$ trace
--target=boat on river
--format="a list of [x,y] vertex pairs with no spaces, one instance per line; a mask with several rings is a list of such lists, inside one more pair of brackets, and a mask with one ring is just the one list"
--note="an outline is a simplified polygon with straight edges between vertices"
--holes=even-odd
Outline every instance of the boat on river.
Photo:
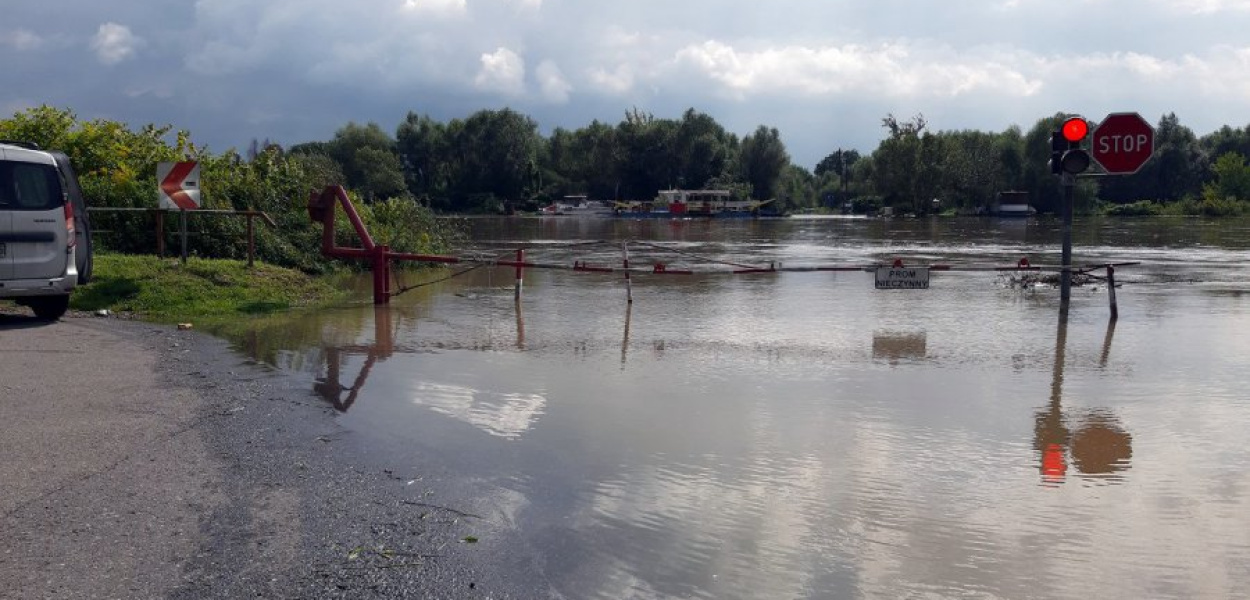
[[551,204],[541,209],[540,214],[546,216],[554,216],[558,215],[565,216],[608,217],[613,216],[614,206],[606,202],[591,200],[584,196],[566,196],[560,201]]
[[1004,191],[997,193],[993,202],[984,213],[992,216],[1012,218],[1027,217],[1034,215],[1036,211],[1030,204],[1029,193],[1021,191]]
[[767,212],[764,207],[773,201],[741,200],[734,199],[729,190],[687,190],[673,189],[660,191],[655,199],[650,201],[619,201],[614,204],[614,214],[619,217],[646,218],[750,218],[762,216]]

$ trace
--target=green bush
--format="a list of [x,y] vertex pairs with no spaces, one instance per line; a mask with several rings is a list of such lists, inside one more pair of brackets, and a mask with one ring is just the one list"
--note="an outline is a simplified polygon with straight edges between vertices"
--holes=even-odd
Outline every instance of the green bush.
[[1104,214],[1110,216],[1132,217],[1137,216],[1155,216],[1163,214],[1162,206],[1150,200],[1143,200],[1134,203],[1126,204],[1114,205],[1107,207],[1103,210]]

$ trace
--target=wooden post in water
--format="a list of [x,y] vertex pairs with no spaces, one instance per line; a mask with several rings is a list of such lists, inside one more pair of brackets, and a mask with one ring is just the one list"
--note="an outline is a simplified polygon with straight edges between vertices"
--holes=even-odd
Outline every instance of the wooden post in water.
[[627,242],[622,242],[622,248],[624,259],[623,265],[625,272],[625,279],[627,291],[627,303],[632,304],[633,300],[632,293],[632,289],[631,274],[629,270],[629,257],[627,245]]
[[1115,272],[1114,266],[1108,264],[1107,269],[1107,278],[1109,298],[1110,308],[1110,318],[1113,322],[1118,319],[1118,305],[1116,295],[1114,271]]
[[516,252],[515,282],[514,299],[518,301],[522,298],[523,276],[524,250],[519,248]]

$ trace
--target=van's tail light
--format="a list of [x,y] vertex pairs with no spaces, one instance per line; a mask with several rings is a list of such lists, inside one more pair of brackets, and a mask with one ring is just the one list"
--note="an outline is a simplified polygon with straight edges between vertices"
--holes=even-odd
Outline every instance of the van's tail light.
[[63,206],[64,208],[64,214],[67,231],[68,243],[68,248],[74,248],[76,245],[76,228],[74,218],[74,211],[72,203],[67,199]]

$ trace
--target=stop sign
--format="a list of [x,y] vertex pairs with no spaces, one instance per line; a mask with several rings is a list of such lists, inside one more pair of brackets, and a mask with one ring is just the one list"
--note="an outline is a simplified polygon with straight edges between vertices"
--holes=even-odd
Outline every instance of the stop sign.
[[1092,146],[1091,157],[1110,174],[1134,174],[1152,157],[1154,150],[1154,131],[1151,125],[1136,113],[1111,113],[1093,131],[1091,136]]

